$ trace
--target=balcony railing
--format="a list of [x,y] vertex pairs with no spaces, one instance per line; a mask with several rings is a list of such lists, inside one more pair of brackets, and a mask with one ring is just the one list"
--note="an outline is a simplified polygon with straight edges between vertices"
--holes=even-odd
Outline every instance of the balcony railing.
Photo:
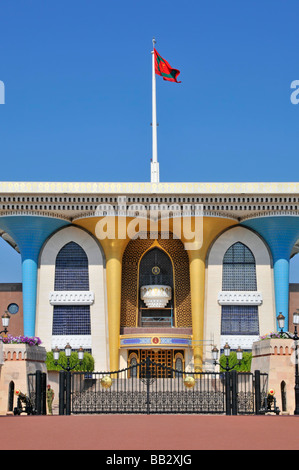
[[167,317],[142,317],[141,322],[141,326],[144,327],[151,327],[155,326],[158,327],[173,327],[173,318]]
[[174,327],[173,316],[173,308],[157,309],[157,312],[153,309],[141,308],[140,311],[140,327]]

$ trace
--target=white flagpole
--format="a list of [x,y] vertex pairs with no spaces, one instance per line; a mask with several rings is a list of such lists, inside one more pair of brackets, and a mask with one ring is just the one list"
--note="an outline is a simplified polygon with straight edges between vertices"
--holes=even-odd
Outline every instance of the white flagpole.
[[159,166],[157,152],[157,119],[156,96],[156,84],[155,63],[155,59],[154,50],[156,42],[155,38],[153,38],[152,64],[152,151],[151,174],[151,183],[159,183]]

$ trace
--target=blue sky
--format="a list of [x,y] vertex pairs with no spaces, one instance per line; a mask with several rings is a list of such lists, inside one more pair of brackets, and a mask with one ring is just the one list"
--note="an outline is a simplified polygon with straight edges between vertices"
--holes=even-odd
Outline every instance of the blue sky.
[[[299,106],[290,102],[291,81],[299,79],[298,51],[298,28],[299,0],[249,0],[180,1],[174,0],[146,1],[54,0],[49,1],[31,0],[0,0],[0,79],[5,85],[5,105],[0,105],[0,131],[1,181],[149,181],[151,150],[151,61],[152,37],[156,36],[158,52],[175,68],[179,68],[181,84],[169,83],[157,77],[158,150],[161,181],[298,181],[298,144]],[[0,261],[7,269],[1,272],[0,282],[6,281],[11,265],[13,281],[18,276],[14,256],[0,242]]]

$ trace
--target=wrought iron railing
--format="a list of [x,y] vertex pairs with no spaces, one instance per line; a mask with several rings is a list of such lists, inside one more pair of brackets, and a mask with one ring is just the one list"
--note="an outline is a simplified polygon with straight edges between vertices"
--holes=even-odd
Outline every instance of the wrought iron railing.
[[142,315],[141,320],[141,326],[144,327],[154,326],[163,327],[173,327],[173,319],[172,317],[156,316],[157,317],[152,316],[148,317],[143,317]]
[[109,413],[122,414],[161,414],[248,414],[259,413],[262,400],[261,375],[257,370],[255,374],[246,373],[228,372],[223,373],[215,372],[189,372],[177,370],[152,361],[148,356],[146,360],[118,371],[102,372],[96,372],[90,375],[80,372],[72,372],[71,405],[71,414],[90,414],[94,413],[105,414]]

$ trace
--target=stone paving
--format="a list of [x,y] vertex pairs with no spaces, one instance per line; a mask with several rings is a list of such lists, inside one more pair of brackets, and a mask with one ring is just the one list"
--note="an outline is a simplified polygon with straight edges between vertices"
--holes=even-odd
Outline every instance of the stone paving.
[[88,415],[66,416],[4,416],[0,417],[0,436],[2,449],[11,450],[103,450],[111,451],[134,450],[159,450],[164,451],[173,450],[297,450],[299,446],[299,416],[230,416],[192,415]]

